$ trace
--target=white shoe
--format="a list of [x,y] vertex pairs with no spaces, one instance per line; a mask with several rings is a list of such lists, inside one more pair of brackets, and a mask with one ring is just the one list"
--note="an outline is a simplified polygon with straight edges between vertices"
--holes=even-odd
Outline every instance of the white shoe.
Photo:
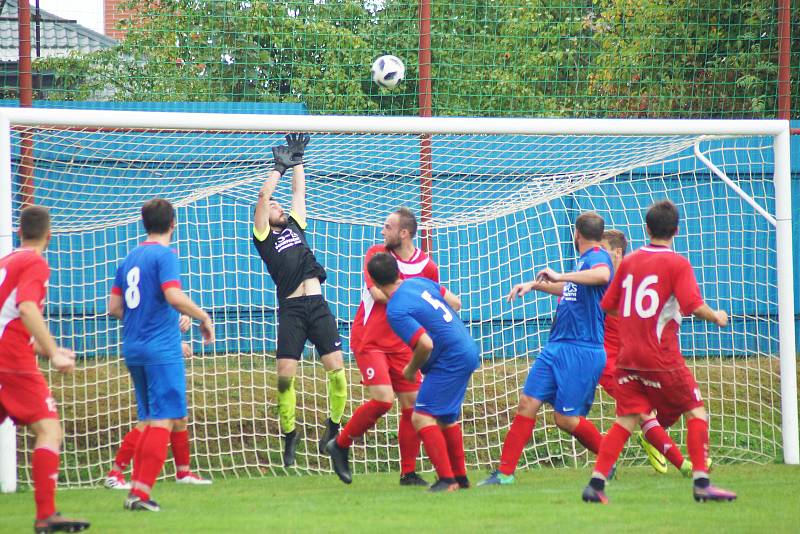
[[122,490],[130,490],[131,486],[125,479],[123,475],[110,474],[105,478],[104,486],[109,489]]
[[197,485],[211,485],[213,481],[209,479],[205,479],[194,473],[191,472],[187,474],[180,478],[176,478],[176,483],[180,484]]

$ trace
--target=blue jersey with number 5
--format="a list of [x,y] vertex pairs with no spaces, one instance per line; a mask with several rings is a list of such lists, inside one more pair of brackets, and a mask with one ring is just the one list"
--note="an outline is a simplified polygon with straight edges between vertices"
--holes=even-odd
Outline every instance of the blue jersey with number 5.
[[173,250],[160,244],[152,242],[144,242],[128,254],[117,270],[112,293],[121,296],[123,300],[123,354],[128,365],[137,365],[167,363],[182,360],[181,335],[178,324],[180,314],[166,301],[164,292],[170,287],[180,287],[179,261]]
[[404,281],[392,296],[387,305],[387,316],[389,324],[398,336],[412,348],[423,334],[427,333],[433,341],[433,351],[421,369],[426,375],[430,370],[453,371],[473,371],[479,367],[479,351],[476,343],[461,320],[445,301],[443,297],[444,290],[439,284],[424,278],[411,278]]

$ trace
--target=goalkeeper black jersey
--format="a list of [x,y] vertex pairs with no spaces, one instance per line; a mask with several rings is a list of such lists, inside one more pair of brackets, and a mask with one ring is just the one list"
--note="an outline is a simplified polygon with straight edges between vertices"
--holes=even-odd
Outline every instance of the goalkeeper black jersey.
[[327,278],[327,272],[316,259],[307,242],[304,229],[308,225],[303,219],[297,218],[293,212],[289,217],[287,226],[282,231],[276,232],[268,228],[264,235],[259,235],[254,228],[253,233],[253,242],[261,258],[267,266],[268,271],[276,286],[279,301],[287,297],[305,280],[317,277],[322,284]]

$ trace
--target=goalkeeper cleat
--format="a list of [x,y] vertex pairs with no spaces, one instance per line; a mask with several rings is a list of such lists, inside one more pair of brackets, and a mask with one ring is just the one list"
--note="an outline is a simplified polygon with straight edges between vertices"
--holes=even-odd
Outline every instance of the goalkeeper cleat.
[[444,479],[439,479],[427,490],[432,493],[441,492],[451,492],[459,490],[459,485],[455,479],[449,478]]
[[636,434],[636,438],[639,444],[647,455],[648,461],[656,472],[660,474],[666,474],[668,469],[667,461],[664,455],[655,447],[647,441],[642,431],[638,431]]
[[104,487],[109,489],[124,490],[131,490],[131,485],[126,481],[124,476],[121,472],[112,470],[108,474],[104,482]]
[[401,475],[399,484],[402,486],[423,486],[427,487],[430,485],[424,479],[415,472],[405,473],[406,474]]
[[464,476],[457,476],[455,477],[456,481],[458,484],[460,489],[469,489],[471,486],[470,482],[466,475]]
[[325,428],[322,437],[319,442],[318,447],[320,454],[324,454],[327,443],[332,439],[336,437],[339,431],[340,425],[334,422],[329,418],[324,422]]
[[693,494],[694,500],[698,502],[715,501],[733,501],[738,497],[735,493],[724,489],[713,486],[709,484],[706,488],[702,488],[696,485],[693,488]]
[[506,475],[496,470],[489,477],[482,481],[478,483],[478,486],[499,485],[510,485],[515,483],[514,475]]
[[180,484],[193,485],[210,485],[214,482],[209,479],[205,479],[198,475],[192,472],[176,475],[176,483]]
[[131,511],[141,511],[160,512],[160,507],[157,502],[156,502],[151,499],[145,500],[136,495],[129,494],[124,503],[124,509]]
[[283,436],[284,443],[283,460],[284,467],[290,467],[296,464],[296,450],[299,440],[299,436],[296,429]]
[[343,448],[338,445],[335,438],[329,441],[325,448],[331,459],[331,463],[334,470],[338,477],[344,484],[352,484],[352,475],[349,466],[349,448]]
[[592,503],[608,504],[608,499],[603,490],[598,490],[594,488],[590,485],[587,485],[583,491],[582,497],[583,502]]
[[63,532],[77,532],[87,530],[90,526],[90,522],[80,519],[74,519],[63,517],[58,511],[47,518],[36,520],[34,524],[34,533],[41,534],[60,531]]

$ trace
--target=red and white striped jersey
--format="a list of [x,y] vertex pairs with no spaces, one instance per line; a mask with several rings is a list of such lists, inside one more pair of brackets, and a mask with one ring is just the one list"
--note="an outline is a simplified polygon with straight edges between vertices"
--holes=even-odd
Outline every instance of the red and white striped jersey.
[[375,301],[368,289],[375,285],[367,270],[367,265],[372,256],[380,252],[389,252],[394,256],[398,263],[400,274],[403,279],[422,276],[438,283],[439,275],[437,266],[427,254],[419,249],[415,249],[414,254],[407,260],[403,260],[391,251],[386,249],[385,245],[381,244],[369,247],[364,260],[364,273],[365,285],[362,290],[362,299],[355,317],[351,333],[351,347],[352,351],[363,350],[379,350],[385,352],[400,352],[409,350],[407,346],[393,331],[389,325],[386,316],[386,305]]
[[653,371],[677,369],[686,365],[679,348],[678,333],[683,316],[691,314],[704,303],[691,265],[688,260],[664,246],[647,245],[626,257],[621,264],[601,302],[601,307],[606,311],[616,309],[619,317],[619,351],[616,362],[616,368]]
[[33,348],[33,338],[20,319],[18,306],[21,302],[34,301],[43,310],[47,284],[49,277],[49,268],[45,259],[32,249],[19,249],[0,259],[0,343],[0,372],[6,372],[24,374],[36,374],[40,372]]

